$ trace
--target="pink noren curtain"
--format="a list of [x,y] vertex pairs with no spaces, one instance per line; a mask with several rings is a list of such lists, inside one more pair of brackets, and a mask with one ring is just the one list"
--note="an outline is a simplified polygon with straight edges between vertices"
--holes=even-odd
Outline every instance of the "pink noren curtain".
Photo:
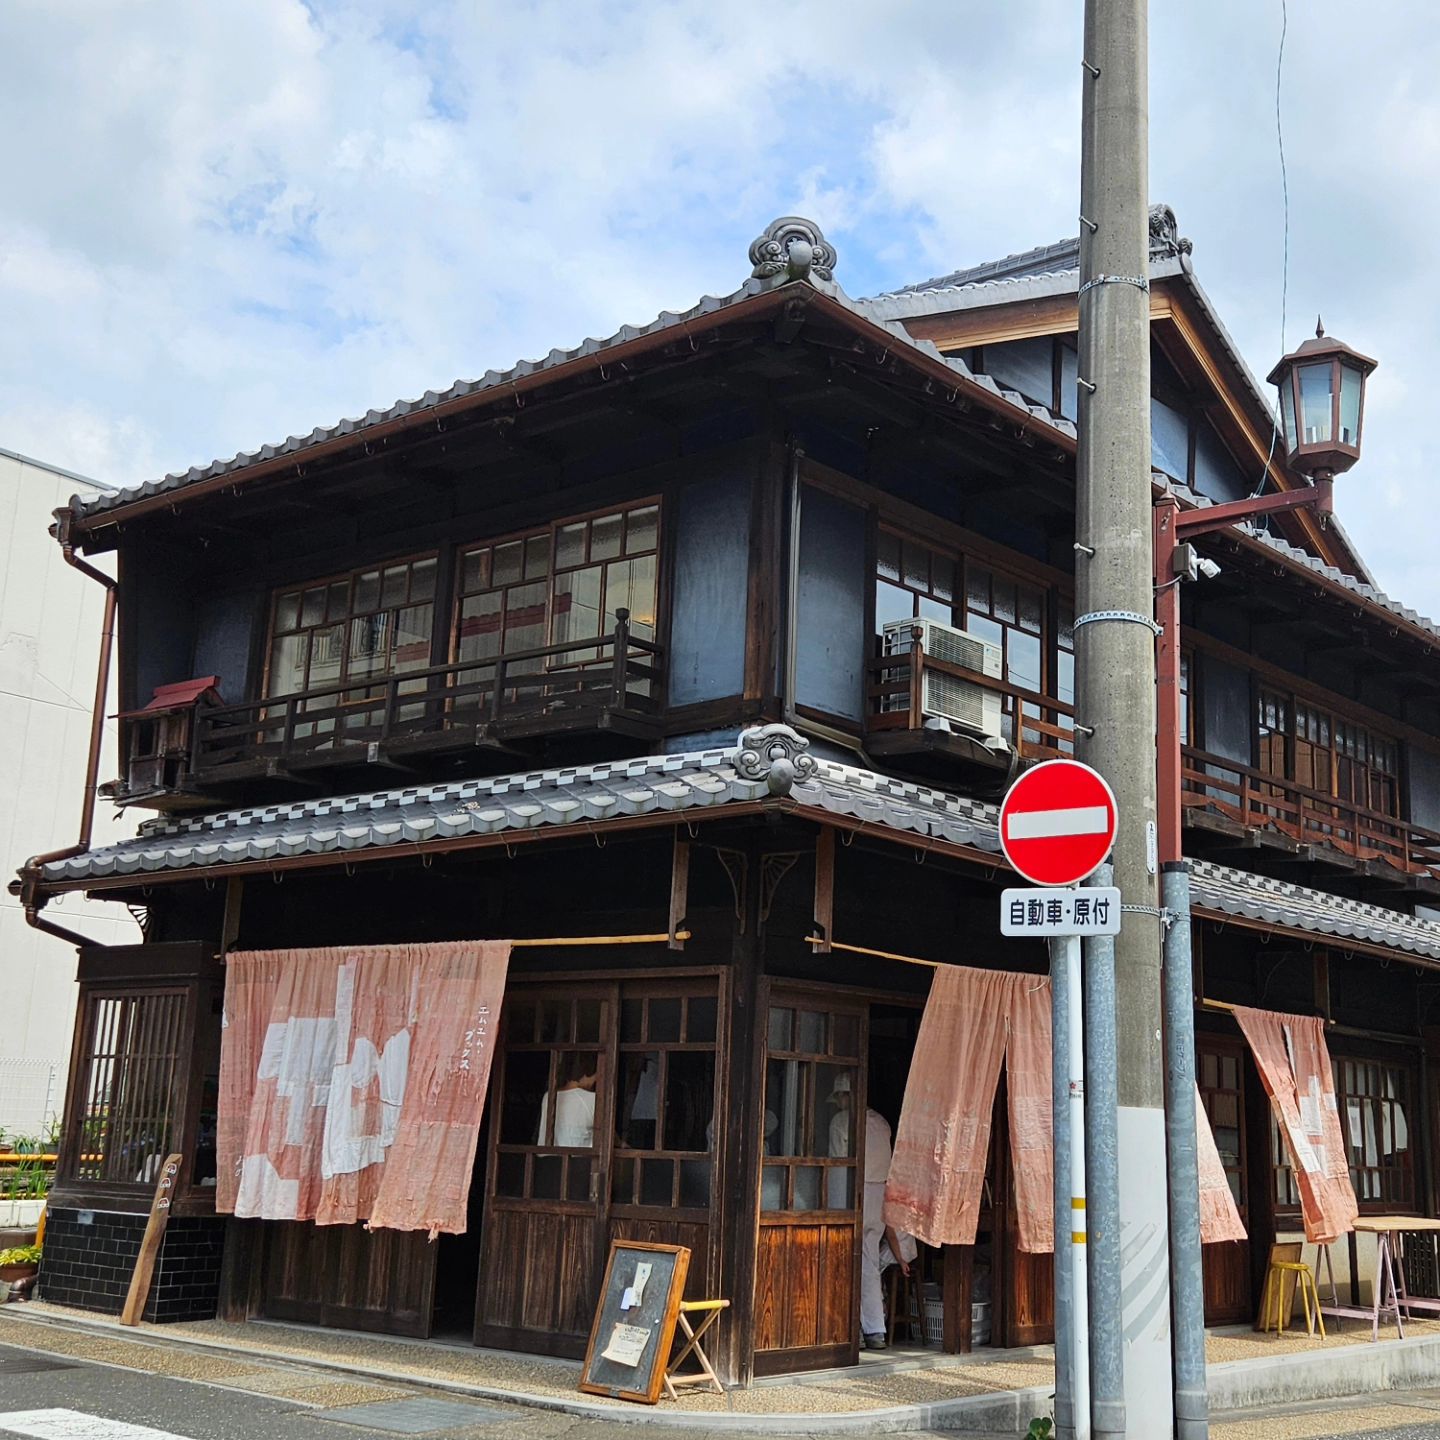
[[937,969],[917,1039],[896,1136],[883,1213],[886,1222],[931,1244],[974,1244],[991,1131],[991,1115],[1002,1062],[1010,1059],[1009,1105],[1021,1248],[1030,1252],[1053,1248],[1052,1145],[1050,1111],[1050,985],[1046,977],[945,965]]
[[1196,1089],[1197,1153],[1198,1157],[1200,1230],[1202,1244],[1246,1239],[1247,1235],[1221,1162],[1208,1115],[1200,1099],[1198,1085]]
[[371,1225],[406,1230],[461,1233],[466,1227],[466,1203],[510,952],[508,941],[239,952],[228,957],[222,1045],[216,1209],[246,1217]]
[[1349,1174],[1347,1149],[1339,1118],[1332,1069],[1320,1019],[1234,1006],[1234,1014],[1252,1050],[1264,1085],[1284,1136],[1300,1196],[1306,1240],[1312,1243],[1328,1244],[1354,1228],[1358,1207]]

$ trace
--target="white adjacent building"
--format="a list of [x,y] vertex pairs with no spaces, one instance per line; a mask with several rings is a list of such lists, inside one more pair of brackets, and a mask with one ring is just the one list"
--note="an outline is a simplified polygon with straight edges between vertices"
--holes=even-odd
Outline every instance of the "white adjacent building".
[[[0,1119],[0,1130],[8,1135],[38,1133],[62,1102],[76,999],[74,947],[28,926],[22,907],[3,887],[29,855],[73,843],[78,837],[104,602],[103,587],[66,564],[48,529],[53,511],[77,493],[88,495],[110,488],[54,466],[0,448],[0,872]],[[47,905],[46,917],[108,945],[139,941],[139,931],[120,908],[65,895]],[[134,827],[117,823],[103,801],[95,819],[95,837],[120,839]],[[115,774],[115,726],[107,725],[99,778]]]

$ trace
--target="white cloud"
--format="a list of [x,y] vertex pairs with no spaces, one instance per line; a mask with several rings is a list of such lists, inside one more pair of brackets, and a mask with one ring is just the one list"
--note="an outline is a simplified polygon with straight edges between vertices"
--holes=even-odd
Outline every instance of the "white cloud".
[[[745,245],[774,214],[812,213],[840,248],[840,281],[866,294],[1073,233],[1078,205],[1079,13],[1063,0],[1004,5],[910,0],[794,0],[779,13],[680,0],[578,6],[568,1],[249,0],[244,6],[182,4],[180,0],[17,0],[0,10],[0,49],[11,59],[0,114],[10,144],[0,210],[1,442],[113,481],[140,480],[322,424],[732,288],[745,276]],[[1332,329],[1380,358],[1364,464],[1340,494],[1345,525],[1407,602],[1440,613],[1440,587],[1407,509],[1434,497],[1420,409],[1437,328],[1428,253],[1440,176],[1440,111],[1430,91],[1440,45],[1419,5],[1396,3],[1362,25],[1340,0],[1293,5],[1284,77],[1291,211],[1290,343],[1319,308]],[[1207,7],[1152,6],[1150,143],[1154,197],[1171,202],[1195,243],[1198,273],[1253,366],[1262,375],[1278,353],[1281,244],[1273,85],[1280,6],[1219,0]]]

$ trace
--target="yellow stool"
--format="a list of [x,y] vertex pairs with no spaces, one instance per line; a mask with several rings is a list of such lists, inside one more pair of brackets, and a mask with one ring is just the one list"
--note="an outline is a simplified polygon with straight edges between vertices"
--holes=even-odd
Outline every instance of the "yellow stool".
[[[664,1390],[668,1398],[677,1400],[676,1387],[686,1385],[701,1385],[721,1395],[724,1391],[700,1343],[702,1338],[718,1319],[721,1313],[731,1303],[725,1299],[710,1299],[697,1301],[681,1301],[677,1322],[687,1342],[671,1359],[663,1379]],[[701,1368],[701,1373],[681,1376],[676,1373],[679,1366],[693,1353]],[[689,1315],[704,1315],[697,1328],[692,1328]]]
[[1277,1334],[1287,1329],[1293,1304],[1294,1285],[1298,1284],[1306,1322],[1307,1334],[1314,1335],[1317,1325],[1322,1339],[1326,1336],[1315,1279],[1309,1266],[1298,1260],[1278,1260],[1272,1258],[1267,1271],[1262,1304],[1262,1331],[1270,1331],[1273,1311],[1274,1328]]

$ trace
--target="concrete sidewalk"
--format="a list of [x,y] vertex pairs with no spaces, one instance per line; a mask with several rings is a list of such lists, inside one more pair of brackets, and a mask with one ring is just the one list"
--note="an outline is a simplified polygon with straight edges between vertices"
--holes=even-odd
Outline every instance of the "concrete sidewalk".
[[[579,1363],[479,1349],[467,1344],[410,1340],[265,1322],[238,1324],[215,1321],[125,1328],[108,1318],[34,1301],[24,1306],[0,1306],[0,1340],[161,1374],[257,1389],[288,1382],[262,1372],[287,1365],[333,1373],[335,1386],[377,1396],[394,1387],[419,1388],[630,1424],[697,1425],[709,1431],[762,1434],[896,1433],[935,1430],[1023,1434],[1031,1419],[1051,1410],[1053,1367],[1050,1347],[949,1357],[923,1350],[884,1352],[848,1369],[771,1379],[719,1396],[681,1390],[681,1400],[648,1407],[578,1393]],[[1218,1419],[1258,1408],[1440,1385],[1440,1321],[1407,1324],[1408,1339],[1370,1343],[1368,1326],[1322,1340],[1299,1333],[1263,1336],[1238,1328],[1209,1335],[1211,1413]],[[294,1379],[298,1394],[318,1384],[313,1377]]]

